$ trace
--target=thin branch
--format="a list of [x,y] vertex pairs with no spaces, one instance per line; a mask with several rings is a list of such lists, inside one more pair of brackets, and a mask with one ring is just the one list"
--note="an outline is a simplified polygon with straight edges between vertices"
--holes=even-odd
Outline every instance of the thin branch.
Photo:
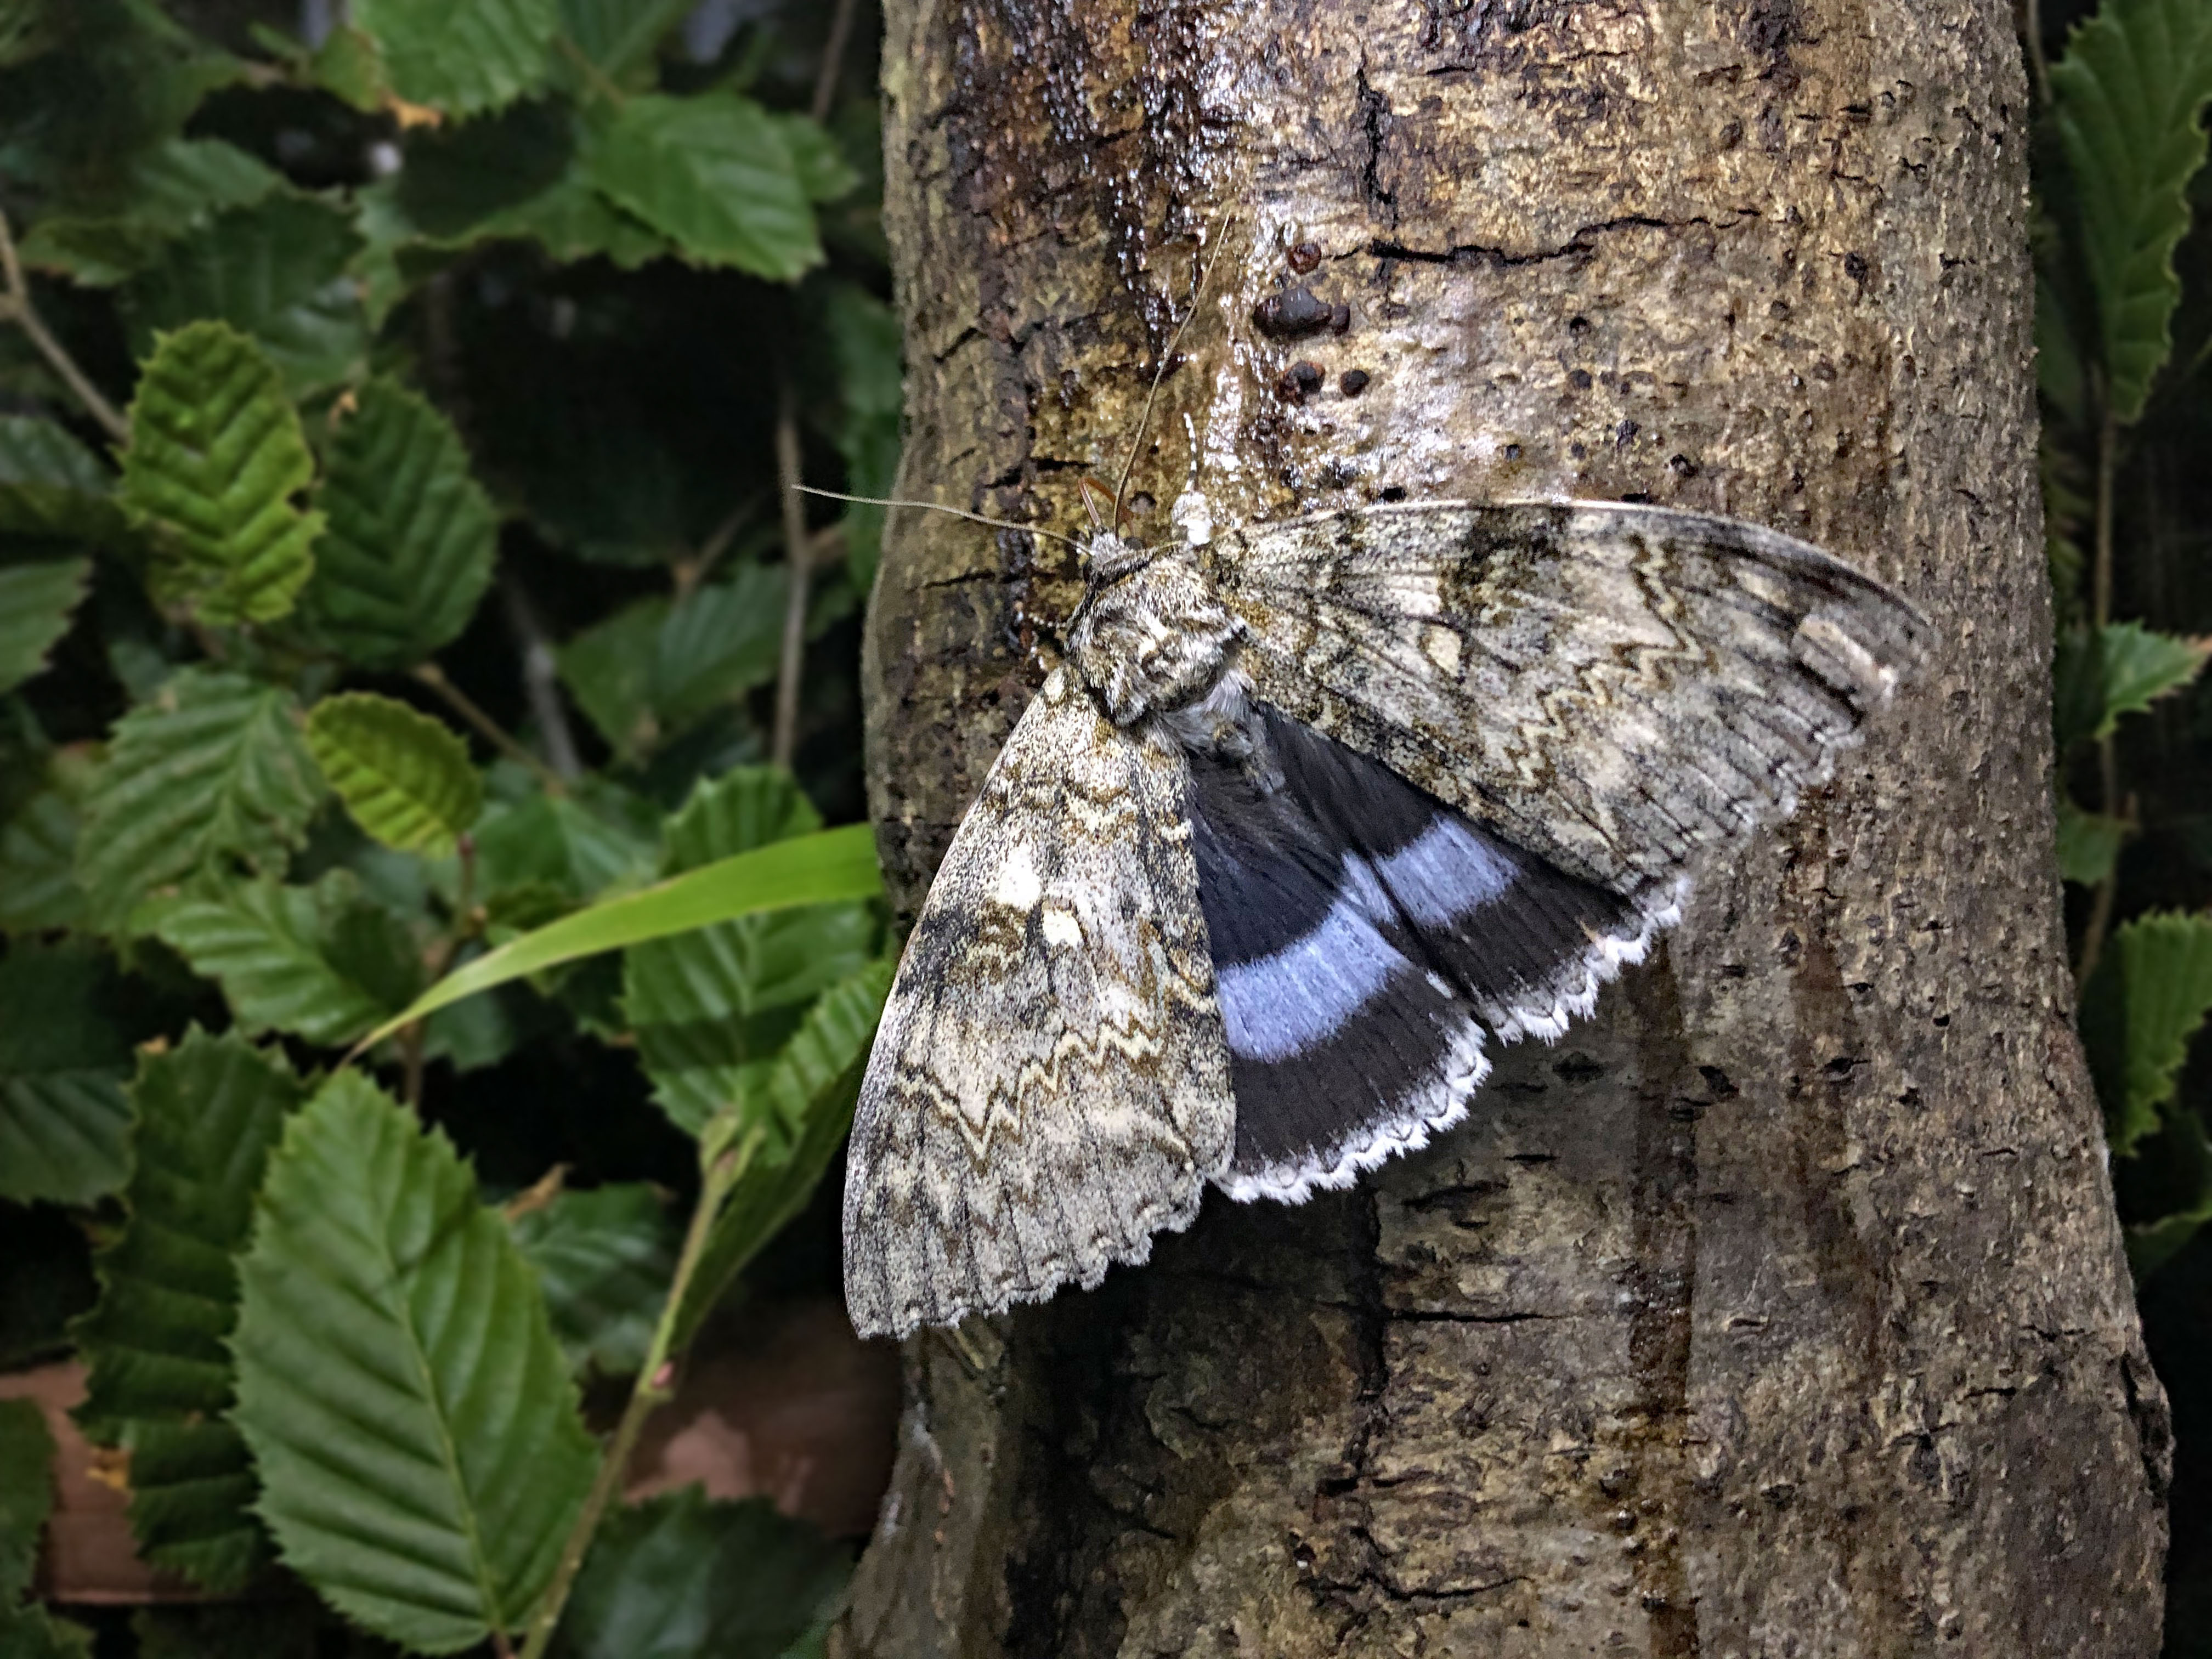
[[529,769],[550,794],[562,795],[567,793],[566,781],[544,761],[526,749],[448,679],[436,663],[425,661],[411,671],[411,677],[432,690],[466,723],[507,757]]
[[795,752],[811,563],[802,494],[796,396],[787,373],[781,380],[775,441],[787,554],[787,595],[776,693],[771,752],[775,763],[789,769]]
[[[2101,656],[2103,633],[2111,620],[2115,550],[2113,526],[2118,424],[2107,409],[2100,423],[2095,490],[2092,587],[2093,641]],[[2112,868],[2098,885],[2085,928],[2076,967],[2076,986],[2085,985],[2098,963],[2116,907],[2118,873],[2117,856]],[[2109,731],[2097,740],[2101,810],[2108,817],[2119,817],[2122,807],[2115,738]]]
[[855,9],[854,0],[838,0],[825,46],[811,105],[811,114],[817,122],[825,121],[833,104],[841,68]]
[[522,648],[522,683],[532,718],[543,738],[552,770],[566,782],[580,777],[584,770],[559,688],[557,659],[550,640],[524,588],[510,571],[501,575],[501,592],[511,629]]
[[21,329],[49,366],[90,414],[118,443],[128,442],[129,423],[87,376],[43,323],[32,300],[5,213],[0,210],[0,280],[4,280],[4,289],[0,289],[0,322],[12,322]]
[[594,1482],[564,1543],[555,1576],[533,1614],[521,1659],[544,1659],[604,1511],[620,1491],[638,1437],[653,1410],[672,1396],[674,1333],[722,1206],[750,1162],[763,1133],[757,1127],[739,1146],[723,1155],[708,1171],[649,1348],[617,1428],[605,1446]]
[[672,571],[677,598],[680,602],[697,589],[727,551],[759,504],[758,495],[751,495],[734,507],[708,537],[695,556],[678,562]]

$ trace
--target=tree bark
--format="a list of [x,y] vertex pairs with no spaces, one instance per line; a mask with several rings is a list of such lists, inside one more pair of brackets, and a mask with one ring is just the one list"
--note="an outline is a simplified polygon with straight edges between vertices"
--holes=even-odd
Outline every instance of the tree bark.
[[[1729,512],[1812,539],[1904,587],[1937,623],[1942,658],[1790,824],[1705,867],[1680,931],[1559,1046],[1509,1048],[1469,1121],[1425,1153],[1297,1210],[1210,1200],[1197,1225],[1093,1294],[911,1342],[900,1464],[836,1649],[866,1656],[2151,1654],[2158,1649],[2167,1419],[2140,1343],[2093,1098],[2075,1038],[2051,846],[2048,606],[2034,464],[2023,73],[2002,0],[896,0],[885,58],[886,214],[908,332],[907,494],[1076,532],[1081,473],[1115,474],[1158,356],[1189,301],[1194,235],[1231,247],[1168,380],[1136,473],[1156,539],[1197,447],[1217,524],[1406,497],[1616,496]],[[868,635],[871,795],[894,891],[908,911],[1030,690],[1079,587],[1062,551],[935,515],[895,514]],[[1255,324],[1255,306],[1294,284],[1349,311],[1349,330],[1285,340]],[[1301,399],[1280,382],[1303,360],[1325,378]]]

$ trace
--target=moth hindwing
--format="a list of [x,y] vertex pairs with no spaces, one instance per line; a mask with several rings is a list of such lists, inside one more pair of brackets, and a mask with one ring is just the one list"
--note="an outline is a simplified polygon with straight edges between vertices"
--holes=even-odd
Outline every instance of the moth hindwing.
[[1155,1231],[1187,1225],[1209,1180],[1238,1198],[1298,1199],[1416,1146],[1464,1115],[1498,1043],[1560,1035],[1677,915],[1697,855],[1790,811],[1930,650],[1929,625],[1896,593],[1807,544],[1741,521],[1623,503],[1432,503],[1376,507],[1241,529],[1197,548],[1137,549],[1105,532],[1085,545],[1087,592],[1069,629],[1066,659],[1023,717],[954,841],[909,942],[863,1085],[847,1181],[848,1303],[863,1332],[899,1332],[1097,1282],[1110,1262],[1145,1260]]

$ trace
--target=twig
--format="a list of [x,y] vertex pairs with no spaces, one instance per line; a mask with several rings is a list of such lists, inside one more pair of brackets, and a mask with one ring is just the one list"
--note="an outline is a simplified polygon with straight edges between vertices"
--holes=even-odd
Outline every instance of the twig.
[[709,535],[695,556],[678,562],[672,572],[677,599],[684,599],[699,587],[734,541],[758,504],[758,495],[754,494],[735,507]]
[[529,769],[550,794],[561,795],[566,793],[566,781],[545,763],[519,743],[446,677],[436,663],[425,661],[411,671],[411,677],[434,691],[467,724],[493,744],[501,754]]
[[764,1133],[757,1127],[739,1146],[721,1155],[708,1171],[649,1348],[621,1418],[605,1449],[594,1482],[564,1543],[555,1576],[533,1614],[521,1659],[543,1659],[603,1515],[621,1487],[636,1440],[652,1411],[672,1396],[675,1356],[672,1353],[676,1327],[724,1201],[749,1165]]
[[830,113],[855,9],[854,0],[838,0],[824,48],[811,106],[811,114],[817,122],[824,121]]
[[541,734],[552,770],[565,781],[573,781],[582,775],[583,768],[559,689],[557,661],[551,641],[520,581],[510,572],[501,574],[501,592],[511,629],[522,647],[522,680],[532,715]]
[[126,420],[93,384],[43,322],[33,306],[4,211],[0,211],[0,279],[4,279],[4,291],[0,291],[0,321],[11,322],[21,328],[37,350],[89,413],[118,443],[127,443],[130,429]]
[[792,765],[796,746],[799,690],[805,650],[811,560],[801,493],[797,407],[792,382],[787,372],[781,380],[775,441],[787,554],[787,597],[778,678],[771,751],[775,763],[787,769]]
[[[2100,665],[2104,630],[2111,621],[2114,555],[2114,505],[2118,423],[2107,407],[2099,428],[2092,581],[2092,636]],[[2085,985],[2098,963],[2116,905],[2118,873],[2117,856],[2112,867],[2098,886],[2085,928],[2076,968],[2076,986]],[[2101,811],[2109,817],[2118,817],[2121,806],[2115,737],[2109,730],[2097,740]]]

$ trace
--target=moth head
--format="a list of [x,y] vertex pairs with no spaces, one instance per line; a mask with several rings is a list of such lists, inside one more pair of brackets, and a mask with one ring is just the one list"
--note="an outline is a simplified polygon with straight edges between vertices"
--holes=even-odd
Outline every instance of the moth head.
[[1112,582],[1140,568],[1153,558],[1158,550],[1134,544],[1110,531],[1102,531],[1082,543],[1079,553],[1082,573],[1087,585],[1094,587]]

